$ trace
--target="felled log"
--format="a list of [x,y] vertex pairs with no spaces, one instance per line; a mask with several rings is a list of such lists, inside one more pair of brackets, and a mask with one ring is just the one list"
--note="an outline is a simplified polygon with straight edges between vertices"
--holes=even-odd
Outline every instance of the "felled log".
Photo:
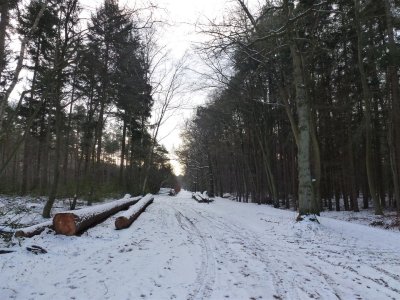
[[116,229],[121,229],[128,228],[139,216],[146,208],[149,205],[153,202],[154,198],[154,196],[150,194],[148,194],[140,200],[134,205],[115,220],[115,225]]
[[205,193],[196,192],[192,194],[192,198],[196,200],[197,202],[202,203],[206,202],[207,203],[214,201],[210,199],[206,193]]
[[210,201],[210,199],[208,195],[207,191],[202,192],[204,193],[200,193],[200,197],[202,198],[203,202],[205,202],[209,203]]
[[43,232],[45,229],[50,228],[53,226],[53,221],[45,221],[47,222],[40,223],[29,227],[23,228],[21,228],[14,233],[15,237],[23,237],[30,238]]
[[69,211],[58,213],[54,216],[53,221],[54,230],[59,234],[67,235],[69,236],[78,234],[91,227],[101,222],[108,217],[122,210],[126,209],[130,206],[138,202],[142,197],[137,197],[133,198],[125,198],[108,203],[85,208],[78,210]]
[[192,194],[192,198],[198,202],[199,202],[199,203],[203,201],[202,197],[201,197],[199,192],[195,192]]

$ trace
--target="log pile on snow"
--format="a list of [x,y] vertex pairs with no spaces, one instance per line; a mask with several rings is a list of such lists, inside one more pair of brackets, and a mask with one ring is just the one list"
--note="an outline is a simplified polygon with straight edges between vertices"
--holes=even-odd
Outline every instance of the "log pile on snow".
[[24,228],[21,228],[15,232],[15,237],[23,237],[30,238],[43,232],[45,229],[54,227],[53,226],[53,221],[49,221],[45,222],[28,227]]
[[130,206],[138,202],[142,197],[129,198],[125,198],[108,203],[85,208],[78,210],[69,211],[58,213],[54,216],[53,221],[54,230],[59,234],[67,235],[69,236],[78,234],[91,227],[101,222],[108,217],[122,210],[126,209]]
[[146,208],[148,206],[153,202],[154,198],[154,196],[150,194],[148,194],[140,200],[134,205],[129,209],[117,218],[116,217],[115,225],[116,229],[121,229],[128,228],[139,216]]
[[203,194],[199,192],[195,192],[193,193],[192,194],[192,198],[198,202],[201,203],[208,203],[213,201],[213,200],[209,198],[206,192],[203,193]]

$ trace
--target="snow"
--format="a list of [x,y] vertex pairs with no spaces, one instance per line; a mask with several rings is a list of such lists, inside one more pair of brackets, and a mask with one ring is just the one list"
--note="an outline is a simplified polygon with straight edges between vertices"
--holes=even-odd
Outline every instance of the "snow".
[[321,216],[326,217],[342,220],[365,225],[375,226],[387,229],[399,231],[399,227],[396,224],[396,211],[385,211],[383,216],[375,215],[373,207],[368,209],[363,209],[358,212],[340,210],[342,211],[325,211],[321,213]]
[[[296,213],[267,206],[235,202],[227,199],[217,198],[209,206],[193,201],[189,192],[181,191],[175,198],[157,194],[153,202],[128,229],[120,231],[114,230],[114,221],[122,212],[109,218],[104,222],[90,229],[79,237],[75,236],[69,237],[46,232],[31,239],[20,239],[12,249],[17,252],[0,255],[0,299],[59,299],[61,294],[66,299],[279,299],[400,299],[400,233],[325,217],[319,218],[320,224],[311,221],[295,222]],[[25,249],[33,244],[45,248],[49,253],[36,255]]]

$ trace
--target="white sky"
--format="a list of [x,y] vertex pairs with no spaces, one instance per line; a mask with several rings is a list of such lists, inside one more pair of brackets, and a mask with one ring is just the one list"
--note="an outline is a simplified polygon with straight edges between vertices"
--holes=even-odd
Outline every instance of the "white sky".
[[[195,23],[208,24],[208,20],[220,19],[229,13],[229,8],[237,4],[237,0],[154,0],[151,2],[164,9],[166,14],[162,14],[162,18],[165,18],[170,26],[165,26],[160,43],[165,45],[171,50],[171,54],[175,60],[179,60],[185,53],[189,56],[188,67],[195,70],[204,69],[200,60],[193,51],[193,45],[201,41],[204,41],[204,37],[197,33]],[[190,118],[196,106],[200,105],[206,102],[209,91],[191,91],[184,96],[185,106],[178,111],[161,127],[161,131],[159,135],[159,141],[166,147],[170,154],[171,162],[174,168],[176,174],[180,174],[182,170],[180,165],[175,159],[174,150],[179,148],[181,141],[180,134],[186,120]],[[245,4],[250,4],[251,8],[260,7],[259,0],[245,0]],[[192,73],[187,75],[187,80],[194,83],[202,79]],[[120,4],[128,3],[128,7],[133,1],[120,0]]]
[[[166,45],[171,50],[171,54],[177,60],[187,53],[193,59],[194,55],[192,52],[192,45],[200,40],[200,36],[196,33],[195,22],[205,22],[206,18],[212,19],[222,14],[226,6],[226,0],[158,0],[156,4],[166,9],[166,17],[170,26],[166,26],[161,43]],[[166,147],[170,154],[171,162],[177,175],[182,172],[180,164],[175,160],[174,150],[179,148],[181,141],[180,134],[184,124],[185,120],[189,118],[193,112],[194,107],[205,102],[207,97],[206,92],[197,91],[184,95],[185,107],[176,112],[162,127],[159,136],[161,138],[160,142]],[[189,67],[195,69],[198,62],[190,61]],[[197,78],[188,75],[188,81],[193,81]]]

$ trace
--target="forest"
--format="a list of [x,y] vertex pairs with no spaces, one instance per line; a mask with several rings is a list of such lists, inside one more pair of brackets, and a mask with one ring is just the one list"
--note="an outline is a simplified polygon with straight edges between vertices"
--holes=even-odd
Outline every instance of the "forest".
[[400,299],[400,0],[14,0],[0,0],[0,299],[26,300],[81,299],[181,299],[192,300],[251,299],[301,300],[310,299],[344,299],[387,300]]
[[[196,108],[192,118],[186,122],[182,135],[183,145],[176,151],[184,171],[184,187],[190,191],[208,191],[210,196],[230,193],[240,201],[297,209],[301,215],[316,214],[323,210],[358,210],[373,207],[376,215],[382,215],[385,209],[400,211],[400,175],[399,0],[309,1],[267,1],[257,10],[251,9],[247,1],[236,0],[229,16],[196,25],[198,33],[208,37],[194,49],[211,72],[201,74],[204,80],[197,89],[214,87],[205,104]],[[158,141],[157,134],[180,82],[180,70],[186,67],[178,64],[167,77],[169,82],[157,82],[154,75],[156,66],[162,65],[161,48],[157,44],[155,5],[142,8],[123,7],[117,1],[107,0],[86,18],[81,17],[86,2],[43,0],[24,1],[8,0],[1,3],[0,46],[1,70],[0,115],[0,192],[4,194],[44,195],[49,197],[42,215],[48,217],[56,197],[86,198],[91,203],[107,195],[156,193],[161,185],[178,186],[167,151]],[[153,119],[160,86],[166,95],[159,108],[158,118]]]
[[[1,88],[0,98],[0,194],[44,195],[49,197],[42,215],[49,218],[52,205],[57,197],[87,198],[89,202],[97,201],[102,197],[124,193],[141,194],[148,192],[157,192],[163,182],[170,182],[171,187],[177,182],[169,162],[166,149],[158,143],[154,133],[159,127],[169,99],[162,101],[158,119],[150,119],[158,90],[152,74],[155,62],[160,62],[155,37],[154,21],[152,17],[153,7],[135,8],[122,7],[117,1],[107,0],[87,19],[81,16],[85,1],[71,0],[64,1],[48,0],[18,1],[6,0],[1,2],[0,43]],[[172,83],[161,82],[169,88]]]
[[180,161],[186,167],[185,183],[192,190],[208,190],[210,194],[222,196],[225,192],[235,195],[239,201],[250,202],[299,209],[300,214],[317,214],[323,210],[358,210],[373,207],[376,215],[382,215],[384,209],[400,211],[400,97],[399,93],[400,37],[399,0],[304,1],[267,1],[260,11],[251,12],[245,1],[238,0],[235,12],[222,21],[201,26],[201,32],[213,37],[198,50],[213,72],[212,84],[220,86],[209,97],[207,104],[198,107],[193,118],[187,122],[183,135],[184,144],[179,151]]

